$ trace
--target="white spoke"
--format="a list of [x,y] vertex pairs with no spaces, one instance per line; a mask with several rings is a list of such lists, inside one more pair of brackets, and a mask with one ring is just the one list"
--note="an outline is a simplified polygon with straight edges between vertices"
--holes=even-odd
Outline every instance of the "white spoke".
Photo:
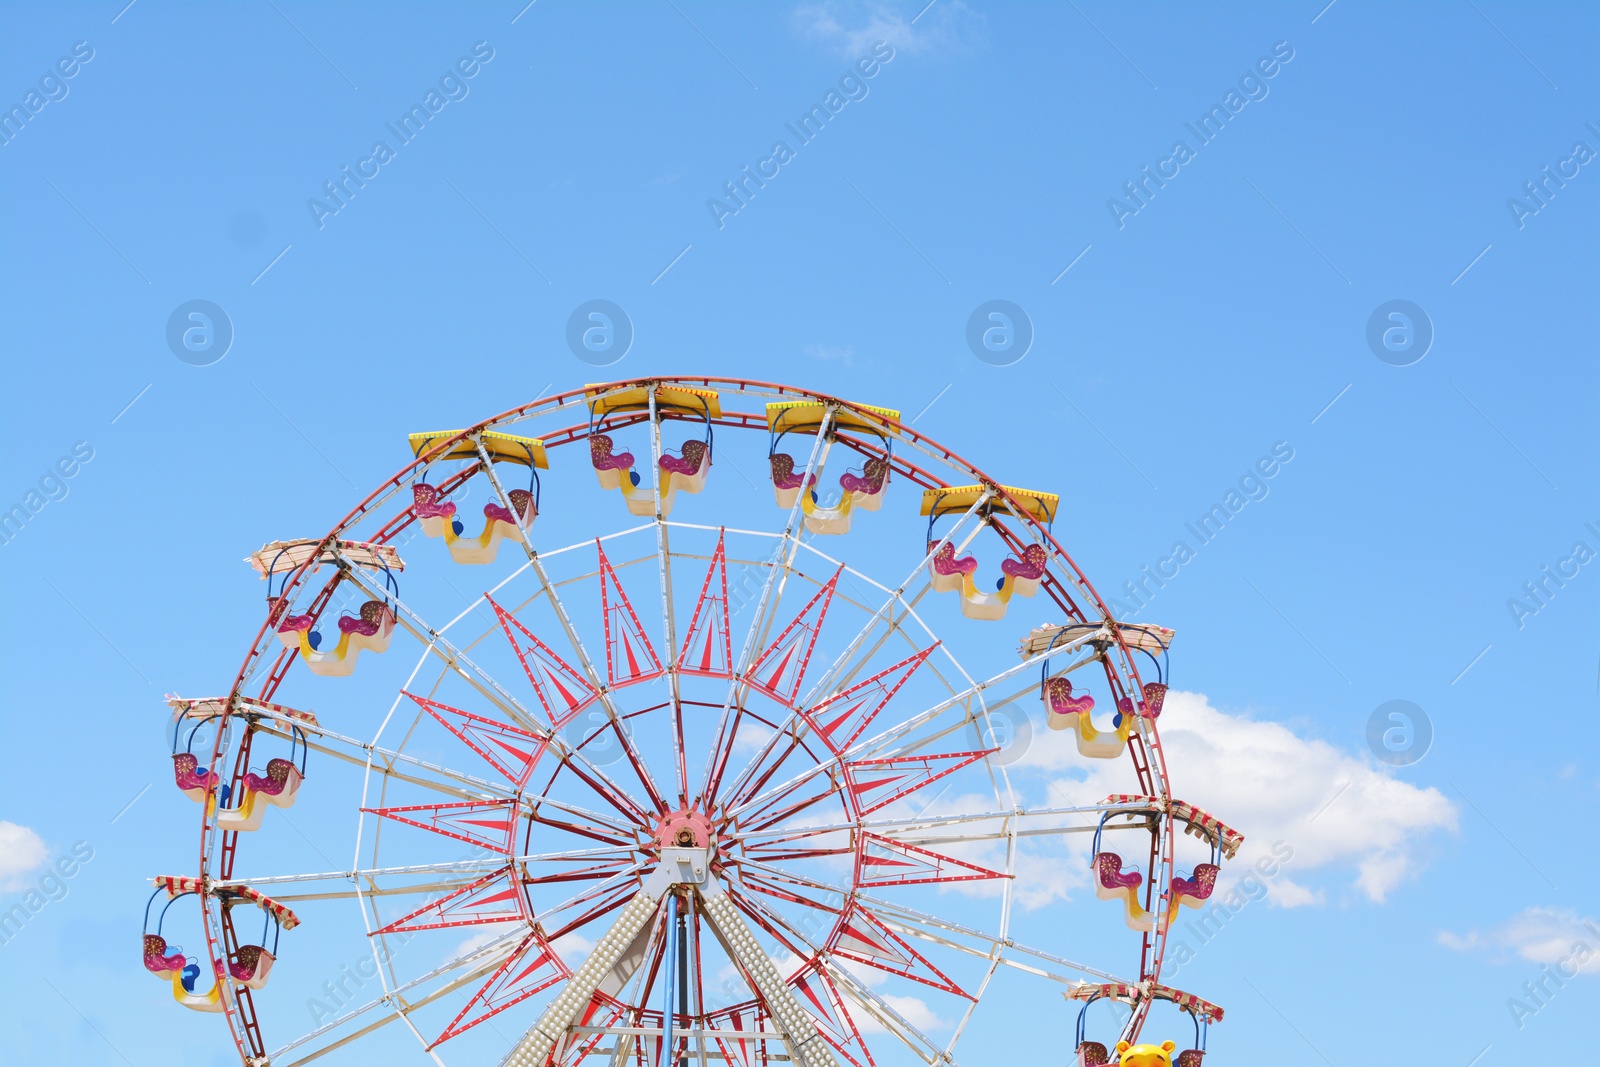
[[[687,765],[682,726],[682,709],[678,673],[676,669],[677,649],[668,529],[662,509],[661,482],[662,447],[660,417],[657,405],[657,388],[653,385],[649,392],[649,420],[651,428],[652,458],[651,468],[659,579],[665,641],[665,663],[668,672],[673,720],[674,771],[678,786],[679,806],[686,804],[688,799]],[[703,462],[711,463],[709,451]]]
[[[902,904],[863,894],[858,899],[873,910],[874,914],[892,928],[903,933],[943,944],[960,951],[984,957],[998,957],[1009,963],[1008,954],[1021,954],[1107,982],[1127,982],[1125,978],[1049,953],[1020,944],[1009,938],[1003,938],[918,911]],[[981,952],[955,941],[934,936],[928,930],[937,930],[985,942],[993,947],[992,951]],[[1045,975],[1067,984],[1075,984],[1076,980],[1049,974]]]
[[[396,617],[427,649],[440,657],[454,673],[512,718],[515,724],[539,736],[567,762],[583,768],[583,773],[598,779],[619,796],[630,799],[628,794],[563,738],[560,733],[545,726],[502,686],[457,649],[439,632],[431,628],[395,596],[389,596],[396,609]],[[376,600],[382,596],[353,574],[349,578]],[[546,590],[553,604],[559,603],[553,591],[547,584]],[[534,570],[543,577],[542,568],[535,562]],[[592,673],[594,668],[591,662],[586,668]]]
[[[318,1037],[336,1030],[355,1020],[388,1006],[379,1023],[293,1062],[303,1064],[356,1038],[383,1024],[434,1001],[491,972],[503,961],[505,951],[521,934],[520,930],[502,936],[489,943],[454,958],[411,981],[389,988],[387,983],[384,995],[348,1012],[275,1050],[270,1057],[272,1063],[279,1063],[285,1054]],[[408,1003],[401,1000],[404,994],[473,961],[477,965],[448,983],[418,999]]]
[[[931,722],[947,711],[975,697],[981,697],[984,691],[1042,662],[1048,654],[1042,653],[1031,657],[937,703],[930,708],[871,738],[858,742],[848,750],[821,762],[789,780],[735,806],[728,814],[735,816],[754,808],[771,796],[784,794],[815,777],[829,772],[839,765],[850,761],[871,758],[887,758],[885,752],[889,743],[907,736],[919,727]],[[1093,635],[1086,635],[1068,644],[1076,646],[1088,642]],[[966,726],[967,720],[955,725],[957,729]],[[1061,648],[1051,654],[1060,654]]]
[[[820,470],[831,445],[827,435],[833,419],[832,407],[825,409],[814,438],[807,466],[794,502],[790,507],[785,527],[752,619],[722,710],[719,723],[709,755],[701,788],[701,795],[711,802],[719,776],[727,769],[717,763],[731,757],[731,748],[743,707],[744,694],[747,688],[745,677],[762,648],[762,642],[782,597],[798,546],[798,526],[809,487],[806,477],[820,480]],[[775,586],[779,596],[773,597]]]
[[[958,842],[980,842],[1002,840],[1011,837],[1044,836],[1095,831],[1095,823],[1069,824],[1054,822],[1040,826],[1026,825],[1022,820],[1052,820],[1071,815],[1086,815],[1096,818],[1104,813],[1134,810],[1136,806],[1111,804],[1028,809],[942,816],[921,816],[815,825],[809,824],[785,828],[754,831],[741,835],[748,847],[769,847],[777,843],[832,833],[868,832],[915,844],[933,841]],[[1003,824],[997,828],[960,833],[937,838],[912,838],[903,835],[940,828],[995,822]],[[1125,828],[1108,826],[1107,830]]]
[[955,1060],[944,1055],[941,1049],[878,994],[859,981],[830,956],[824,956],[823,962],[836,987],[854,1000],[891,1033],[897,1037],[913,1052],[930,1065],[943,1061],[953,1067],[958,1067]]
[[528,863],[566,861],[632,854],[631,847],[614,847],[509,856],[497,856],[428,864],[282,875],[218,880],[214,884],[219,887],[246,886],[258,889],[265,886],[324,881],[372,880],[382,877],[431,873],[443,873],[496,870],[509,863],[524,864]]

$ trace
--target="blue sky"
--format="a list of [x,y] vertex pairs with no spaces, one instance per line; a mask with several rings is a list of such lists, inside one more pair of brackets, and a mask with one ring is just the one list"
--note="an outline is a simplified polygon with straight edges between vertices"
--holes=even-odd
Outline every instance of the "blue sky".
[[[1600,947],[1591,810],[1597,799],[1595,360],[1596,10],[1586,5],[1319,3],[1175,8],[1077,4],[580,5],[548,0],[457,7],[113,2],[6,11],[0,103],[11,112],[0,160],[6,201],[2,508],[21,507],[0,553],[6,662],[0,773],[0,910],[27,899],[54,862],[90,853],[0,949],[0,993],[8,1006],[4,1062],[229,1062],[220,1022],[182,1011],[137,965],[133,945],[150,875],[193,865],[195,812],[167,778],[162,695],[224,689],[259,622],[261,586],[239,560],[265,540],[319,534],[405,460],[404,433],[466,423],[602,376],[701,373],[787,382],[889,407],[1005,482],[1061,493],[1057,533],[1099,589],[1135,618],[1176,628],[1173,711],[1163,723],[1176,793],[1209,806],[1262,847],[1287,841],[1295,856],[1173,979],[1228,1009],[1211,1047],[1224,1062],[1348,1062],[1372,1052],[1487,1067],[1559,1058],[1587,1037],[1600,999],[1600,962],[1570,963],[1562,985],[1542,971]],[[568,348],[568,318],[592,299],[623,308],[634,336],[622,362],[597,370]],[[967,342],[969,316],[993,299],[1021,308],[1033,339],[1020,361],[981,360]],[[1368,745],[1369,720],[1395,699],[1422,710],[1432,744],[1420,761],[1388,765]],[[1084,888],[1050,888],[1031,922],[1099,942],[1118,920]],[[233,333],[224,358],[177,357],[168,320],[195,299],[220,307]],[[1071,792],[1112,784],[1041,744],[1023,762]],[[1028,1047],[1056,1056],[1073,1017],[1044,997]],[[433,90],[438,109],[408,142],[389,129]],[[809,141],[790,130],[833,90],[838,110]],[[354,810],[328,808],[329,838],[348,848]],[[1216,505],[1230,518],[1214,537],[1192,530]],[[962,1062],[1010,1062],[979,1041]]]

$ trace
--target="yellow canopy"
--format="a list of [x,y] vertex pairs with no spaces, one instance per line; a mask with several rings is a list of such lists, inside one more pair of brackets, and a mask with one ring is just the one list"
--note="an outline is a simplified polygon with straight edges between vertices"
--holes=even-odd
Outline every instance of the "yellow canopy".
[[[700,417],[720,418],[722,414],[718,391],[661,384],[656,386],[656,404],[658,412],[667,411]],[[649,406],[650,387],[644,385],[608,392],[605,385],[588,385],[585,390],[593,415],[597,418],[616,411],[647,410]]]
[[[773,432],[816,431],[820,426],[826,408],[823,403],[810,401],[771,402],[765,406],[769,430]],[[863,430],[878,433],[892,432],[888,423],[899,422],[901,412],[894,409],[864,405],[860,405],[863,410],[882,417],[876,420],[850,408],[836,408],[831,425],[836,428]]]
[[[542,440],[485,430],[479,435],[485,450],[493,460],[528,465],[530,453],[533,465],[541,469],[548,469],[548,461]],[[436,444],[465,432],[461,430],[450,430],[410,434],[408,439],[413,455],[419,457]],[[464,438],[434,459],[480,459],[479,454],[471,438]]]
[[[988,488],[980,485],[928,489],[924,492],[920,511],[921,515],[941,515],[953,512],[963,512],[971,508]],[[1016,498],[1022,506],[1025,517],[1044,522],[1053,522],[1059,502],[1057,495],[1023,488],[1000,486],[1000,490]],[[987,507],[992,513],[1017,514],[1009,502],[997,493],[991,499]]]

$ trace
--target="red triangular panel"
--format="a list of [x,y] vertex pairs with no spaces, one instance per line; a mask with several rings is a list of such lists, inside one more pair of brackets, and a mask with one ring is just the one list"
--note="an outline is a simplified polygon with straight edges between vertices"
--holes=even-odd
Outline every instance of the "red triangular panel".
[[660,675],[663,669],[659,659],[640,623],[615,571],[597,539],[597,548],[606,649],[607,685],[614,686],[640,681]]
[[503,922],[523,919],[523,895],[512,865],[507,865],[400,918],[374,932],[379,935],[411,930],[438,929]]
[[832,578],[820,588],[775,640],[755,661],[745,677],[750,684],[778,700],[791,705],[795,703],[843,568],[842,564]]
[[719,538],[681,649],[676,666],[680,674],[720,677],[727,677],[732,671],[730,620],[724,536],[719,530]]
[[953,994],[973,999],[916,950],[858,903],[849,911],[834,936],[831,948],[835,956],[872,966]]
[[1007,877],[998,872],[935,852],[869,833],[862,832],[858,854],[858,887],[870,887],[980,880]]
[[[862,816],[879,809],[998,750],[992,749],[921,756],[898,757],[847,762],[844,766],[846,780],[859,806],[858,814]],[[949,764],[939,768],[940,761]]]
[[441,703],[406,693],[432,717],[484,759],[513,785],[519,788],[525,786],[547,745],[546,740],[518,727],[460,710]]
[[[487,596],[535,691],[554,728],[558,730],[598,697],[597,691],[579,674],[513,616]],[[521,634],[524,641],[519,639],[513,628]]]
[[889,667],[868,679],[829,697],[804,713],[808,720],[825,738],[833,751],[841,752],[848,748],[882,710],[916,670],[936,648],[937,643]]
[[838,1053],[856,1067],[874,1067],[874,1061],[844,1003],[832,979],[820,965],[813,965],[788,983],[799,1001],[817,1023],[818,1032]]
[[552,985],[569,977],[571,973],[551,949],[540,932],[535,930],[528,934],[507,959],[485,982],[436,1040],[428,1048],[433,1048]]
[[[576,1022],[577,1026],[598,1028],[618,1025],[627,1010],[618,1002],[597,992]],[[589,1057],[596,1047],[607,1035],[603,1032],[585,1034],[572,1034],[566,1045],[566,1051],[555,1063],[560,1067],[577,1067],[581,1064],[590,1062]]]
[[511,852],[515,829],[518,823],[518,800],[512,799],[492,802],[468,802],[360,809],[404,824],[432,831],[447,837],[509,856]]
[[712,1032],[712,1037],[725,1063],[739,1067],[757,1067],[762,1061],[759,1053],[760,1039],[717,1036],[717,1030],[752,1031],[761,1029],[766,1016],[757,1006],[741,1005],[706,1017],[706,1028]]

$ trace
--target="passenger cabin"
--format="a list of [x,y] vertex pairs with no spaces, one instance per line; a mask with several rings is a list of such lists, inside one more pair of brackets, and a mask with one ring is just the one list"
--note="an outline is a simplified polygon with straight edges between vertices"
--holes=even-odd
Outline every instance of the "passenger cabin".
[[[719,394],[715,390],[660,384],[617,389],[598,384],[586,387],[590,416],[589,442],[591,463],[602,489],[620,491],[631,515],[654,517],[658,511],[655,485],[644,482],[633,451],[620,451],[609,425],[651,422],[652,404],[657,428],[663,435],[655,476],[659,481],[659,512],[662,518],[669,516],[678,493],[698,494],[704,487],[713,459],[713,421],[722,417]],[[675,447],[664,443],[665,426],[671,422],[701,423],[701,437],[692,437]],[[655,448],[653,440],[645,442],[645,448]]]
[[[1013,596],[1034,597],[1046,575],[1050,552],[1044,544],[1035,540],[1001,562],[1002,576],[995,581],[993,592],[981,590],[976,579],[978,562],[975,556],[959,556],[957,544],[949,538],[936,539],[933,532],[936,521],[944,516],[974,514],[981,528],[991,526],[995,515],[1011,515],[1048,526],[1054,519],[1059,503],[1058,495],[1014,487],[975,485],[927,489],[923,494],[920,513],[929,518],[926,542],[932,587],[935,591],[959,593],[962,613],[969,618],[988,620],[1003,619]],[[961,549],[965,549],[977,532],[976,528],[962,540]]]
[[[269,615],[280,643],[287,649],[298,651],[312,674],[337,677],[352,675],[361,650],[380,654],[388,649],[397,621],[391,594],[399,593],[395,574],[405,567],[393,545],[362,542],[302,540],[272,542],[246,559],[268,582]],[[329,649],[323,634],[318,628],[319,619],[311,613],[293,615],[283,593],[291,576],[310,560],[313,566],[328,564],[382,573],[385,598],[366,600],[355,615],[342,615],[337,621],[338,641]],[[274,596],[272,582],[279,577],[283,585]]]
[[[1076,1024],[1073,1063],[1079,1067],[1202,1067],[1209,1026],[1223,1019],[1223,1009],[1194,995],[1157,983],[1085,983],[1074,986],[1063,994],[1068,1001],[1081,1003]],[[1102,1000],[1113,1001],[1128,1005],[1136,1012],[1143,1004],[1169,1004],[1191,1017],[1195,1032],[1191,1047],[1180,1052],[1177,1043],[1171,1040],[1154,1043],[1118,1041],[1110,1050],[1104,1042],[1088,1039],[1088,1010],[1093,1003]]]
[[[408,442],[414,456],[427,458],[429,465],[454,460],[476,462],[488,477],[492,499],[482,507],[485,520],[482,532],[468,537],[454,502],[443,499],[439,489],[424,479],[413,484],[413,511],[425,537],[442,539],[455,563],[480,565],[495,562],[502,540],[527,545],[526,532],[538,515],[540,496],[539,470],[549,468],[543,440],[490,431],[451,430],[409,435]],[[524,465],[529,471],[529,487],[508,489],[492,468],[503,465]]]
[[[143,967],[157,978],[171,982],[174,1000],[189,1009],[202,1012],[222,1012],[236,998],[235,985],[254,990],[265,988],[276,960],[279,934],[300,924],[298,918],[288,908],[245,885],[208,886],[195,877],[161,876],[153,880],[156,887],[147,904],[142,942]],[[163,930],[167,913],[177,901],[192,896],[198,900],[201,894],[209,895],[223,910],[222,921],[227,941],[233,934],[236,907],[257,906],[263,910],[263,928],[259,944],[242,944],[224,958],[213,960],[213,980],[208,990],[197,989],[202,968],[199,957],[169,943]],[[165,894],[166,902],[157,916],[157,930],[148,929],[154,901]]]
[[[854,511],[879,511],[886,496],[893,459],[892,446],[901,414],[898,410],[864,405],[846,406],[813,401],[770,402],[765,408],[769,434],[769,470],[777,506],[790,511],[799,499],[804,527],[814,534],[841,534],[849,532]],[[796,469],[794,456],[779,449],[787,435],[795,434],[797,440],[813,440],[825,423],[834,446],[838,445],[837,432],[876,437],[882,442],[882,455],[866,454],[860,466],[847,468],[838,478],[839,490],[837,501],[822,501],[817,490],[817,473]]]

